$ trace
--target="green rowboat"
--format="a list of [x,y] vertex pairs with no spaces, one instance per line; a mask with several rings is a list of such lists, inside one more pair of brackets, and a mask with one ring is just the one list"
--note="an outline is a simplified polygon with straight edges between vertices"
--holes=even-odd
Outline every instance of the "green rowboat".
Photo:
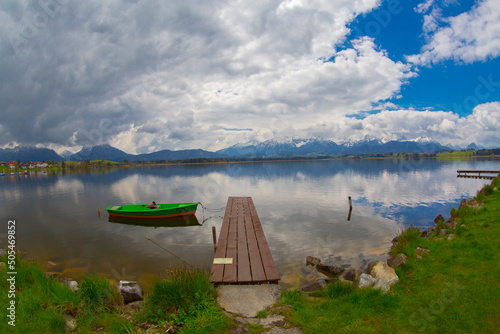
[[198,203],[167,203],[163,204],[157,204],[157,208],[149,208],[147,204],[117,205],[106,207],[110,217],[141,218],[165,218],[185,216],[194,215],[197,209]]

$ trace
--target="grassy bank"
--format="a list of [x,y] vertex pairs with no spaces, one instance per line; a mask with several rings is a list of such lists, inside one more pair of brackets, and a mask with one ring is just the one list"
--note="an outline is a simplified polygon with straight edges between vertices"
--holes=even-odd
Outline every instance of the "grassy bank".
[[[53,278],[47,278],[42,269],[33,261],[17,257],[15,261],[15,291],[10,287],[7,258],[3,261],[7,266],[0,269],[0,333],[68,333],[67,321],[72,322],[78,333],[163,333],[167,332],[184,333],[221,333],[230,327],[230,321],[222,312],[215,300],[215,291],[210,282],[208,272],[203,270],[176,270],[168,272],[166,276],[157,278],[140,311],[135,311],[124,306],[122,297],[116,287],[116,283],[97,275],[86,276],[79,284],[78,292],[71,291],[67,285]],[[15,312],[8,310],[11,300],[15,300]],[[16,318],[8,318],[13,314]]]
[[[407,263],[395,269],[401,281],[391,287],[391,291],[385,295],[378,290],[368,289],[360,290],[347,283],[329,284],[325,290],[315,294],[313,298],[297,291],[285,292],[281,303],[293,305],[293,309],[285,311],[287,318],[294,324],[302,328],[305,333],[497,333],[500,326],[500,283],[500,206],[500,181],[498,177],[492,184],[483,188],[471,205],[452,210],[452,217],[456,219],[456,228],[448,229],[445,235],[439,234],[440,230],[445,228],[444,222],[440,223],[435,232],[427,238],[420,237],[420,231],[412,228],[402,233],[398,247],[391,253],[405,253],[409,258]],[[431,251],[420,255],[416,251],[417,246]]]

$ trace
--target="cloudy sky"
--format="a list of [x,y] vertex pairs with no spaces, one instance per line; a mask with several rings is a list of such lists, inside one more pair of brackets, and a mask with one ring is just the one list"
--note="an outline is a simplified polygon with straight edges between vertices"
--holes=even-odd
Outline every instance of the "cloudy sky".
[[500,1],[410,0],[161,0],[74,1],[70,0],[2,0],[0,5],[0,146],[39,145],[61,151],[65,149],[76,150],[82,146],[108,143],[129,153],[143,153],[164,149],[198,148],[216,150],[241,142],[291,136],[300,138],[321,137],[339,142],[375,138],[383,140],[429,138],[444,144],[500,146]]

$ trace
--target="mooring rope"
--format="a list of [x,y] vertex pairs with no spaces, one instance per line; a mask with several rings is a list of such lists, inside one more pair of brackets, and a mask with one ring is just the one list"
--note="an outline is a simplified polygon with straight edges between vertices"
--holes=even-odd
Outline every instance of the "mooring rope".
[[146,239],[159,247],[180,260],[184,263],[194,268],[195,267],[184,260],[167,249],[163,247],[156,242],[152,240],[147,236],[146,235]]
[[207,207],[200,202],[197,203],[205,210],[211,212],[218,212],[223,210],[227,207],[226,206],[216,209],[212,209]]

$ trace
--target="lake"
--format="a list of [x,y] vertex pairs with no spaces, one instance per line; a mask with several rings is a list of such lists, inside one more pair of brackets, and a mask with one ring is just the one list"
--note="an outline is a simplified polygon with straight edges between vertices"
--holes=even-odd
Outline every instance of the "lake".
[[[371,260],[385,259],[393,237],[402,229],[412,224],[423,227],[431,225],[439,213],[448,219],[450,208],[457,207],[462,197],[472,198],[481,187],[492,181],[456,178],[457,169],[487,169],[500,170],[500,160],[417,160],[413,161],[353,159],[349,160],[327,160],[267,162],[123,168],[61,174],[9,175],[0,178],[0,200],[4,231],[0,231],[0,248],[6,248],[7,220],[16,219],[16,246],[48,271],[62,272],[64,276],[79,279],[85,274],[99,272],[116,279],[138,280],[147,289],[154,275],[164,274],[166,269],[186,265],[210,267],[213,259],[212,226],[219,232],[228,196],[252,196],[271,250],[284,284],[295,284],[299,277],[314,277],[314,271],[305,266],[305,256],[310,255],[320,257],[323,261],[362,268]],[[105,207],[115,204],[153,202],[200,202],[212,210],[208,211],[199,206],[192,226],[169,227],[139,226],[109,222]],[[353,205],[352,216],[348,222],[349,195]]]

